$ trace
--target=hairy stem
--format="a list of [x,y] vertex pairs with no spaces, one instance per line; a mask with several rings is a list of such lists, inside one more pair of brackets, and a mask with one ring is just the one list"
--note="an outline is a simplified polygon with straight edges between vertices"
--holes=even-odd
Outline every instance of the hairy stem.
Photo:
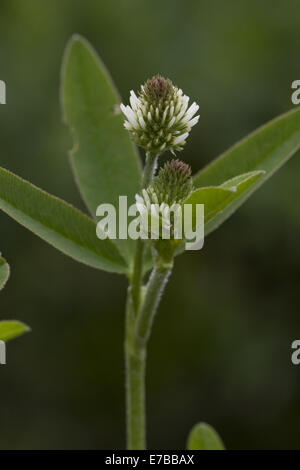
[[[139,308],[140,302],[140,293],[142,280],[143,270],[143,260],[145,248],[145,243],[140,239],[137,240],[134,264],[132,277],[131,284],[131,293],[135,310],[137,312]],[[147,153],[143,175],[142,184],[142,188],[146,188],[151,182],[155,173],[157,163],[158,155],[156,156]]]
[[136,320],[135,331],[135,336],[140,347],[145,347],[150,335],[154,317],[166,284],[171,272],[173,264],[172,262],[166,264],[162,262],[158,261],[155,266],[151,274],[147,287],[146,293]]
[[147,152],[146,155],[145,165],[143,173],[142,185],[142,189],[148,186],[151,182],[154,176],[157,164],[157,160],[159,155],[153,155]]
[[[126,359],[126,399],[127,421],[127,448],[131,450],[137,450],[146,449],[146,423],[145,398],[146,347],[154,317],[162,294],[166,283],[172,268],[172,262],[166,263],[158,258],[156,260],[155,266],[149,280],[143,300],[141,295],[142,291],[143,264],[145,244],[140,238],[137,242],[134,264],[133,273],[128,293],[126,313],[125,355]],[[146,188],[151,182],[155,173],[156,165],[158,156],[154,156],[148,153],[146,159],[142,183],[142,188]]]
[[145,401],[145,372],[146,362],[142,354],[140,357],[132,353],[128,353],[126,357],[127,381],[126,379],[127,401],[127,450],[142,450],[146,449],[146,424]]
[[146,439],[145,432],[146,427],[145,404],[145,377],[146,355],[146,351],[141,348],[138,348],[134,339],[135,317],[135,313],[132,301],[131,293],[129,287],[126,312],[126,326],[125,347],[126,369],[126,395],[127,441],[127,448],[130,450],[141,450],[146,448]]
[[146,423],[145,400],[145,381],[146,359],[146,348],[154,317],[161,297],[172,268],[172,263],[165,263],[157,260],[149,280],[143,300],[137,317],[133,304],[133,300],[129,289],[127,302],[126,321],[126,337],[125,344],[126,366],[126,388],[127,396],[126,400],[127,414],[127,445],[128,449],[135,450],[146,449]]

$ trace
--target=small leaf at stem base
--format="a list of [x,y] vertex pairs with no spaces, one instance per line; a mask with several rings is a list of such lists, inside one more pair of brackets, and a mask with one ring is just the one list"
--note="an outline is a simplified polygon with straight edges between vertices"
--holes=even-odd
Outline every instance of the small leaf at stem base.
[[225,450],[225,447],[220,437],[213,427],[208,424],[204,423],[197,423],[192,429],[188,437],[187,448],[189,450]]

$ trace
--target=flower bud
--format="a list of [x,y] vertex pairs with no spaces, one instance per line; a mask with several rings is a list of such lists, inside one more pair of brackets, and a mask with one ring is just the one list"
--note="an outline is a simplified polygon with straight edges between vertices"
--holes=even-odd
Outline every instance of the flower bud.
[[191,129],[198,122],[200,115],[194,116],[200,107],[195,102],[188,108],[189,97],[183,94],[182,90],[174,86],[170,80],[158,75],[156,75],[141,86],[141,89],[137,97],[133,90],[130,93],[130,106],[121,104],[121,109],[126,118],[124,125],[127,130],[131,133],[134,140],[137,144],[153,155],[158,155],[168,150],[173,152],[182,150]]
[[179,160],[172,160],[164,165],[160,170],[150,186],[142,191],[142,195],[136,195],[136,206],[147,229],[148,234],[154,235],[156,239],[161,238],[163,231],[170,231],[172,239],[174,236],[174,220],[180,216],[181,210],[181,206],[192,190],[191,170],[190,166]]
[[189,165],[177,159],[166,162],[164,166],[160,168],[157,176],[155,177],[151,186],[151,190],[156,194],[159,201],[171,205],[175,203],[180,204],[188,197],[192,189],[191,169]]

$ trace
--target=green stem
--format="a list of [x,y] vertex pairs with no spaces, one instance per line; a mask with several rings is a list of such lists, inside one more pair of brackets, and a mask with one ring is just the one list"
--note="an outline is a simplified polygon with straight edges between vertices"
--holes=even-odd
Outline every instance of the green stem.
[[154,176],[156,168],[158,157],[160,155],[153,155],[147,152],[146,155],[145,165],[144,167],[142,183],[142,188],[144,188],[148,186],[151,182]]
[[[157,258],[155,267],[150,277],[143,300],[141,299],[143,268],[143,263],[145,244],[140,238],[137,243],[132,277],[127,299],[126,318],[125,352],[126,362],[126,399],[127,421],[127,448],[131,450],[137,450],[146,449],[146,424],[145,399],[146,347],[155,313],[164,288],[171,270],[171,263],[164,263]],[[151,182],[154,176],[158,157],[147,153],[142,183],[142,188],[146,188]]]
[[134,338],[135,319],[136,315],[134,309],[131,294],[129,287],[126,312],[126,328],[125,347],[126,369],[126,391],[127,437],[127,448],[130,450],[141,450],[146,448],[145,426],[145,379],[146,351],[141,348],[137,348]]
[[139,357],[133,354],[128,353],[126,359],[127,379],[126,383],[127,397],[127,450],[146,450],[146,426],[145,403],[145,370],[146,362],[143,356]]
[[133,300],[129,288],[126,313],[126,339],[125,344],[126,366],[126,387],[127,397],[126,401],[127,411],[127,447],[131,450],[135,450],[146,449],[146,424],[145,401],[145,381],[146,359],[146,348],[148,339],[150,335],[152,323],[161,297],[172,268],[172,263],[165,263],[158,259],[150,277],[142,303],[137,318],[133,304]]
[[[138,347],[134,337],[135,321],[140,306],[143,270],[143,263],[145,244],[140,238],[137,242],[134,263],[133,273],[127,299],[126,316],[125,350],[126,366],[126,397],[127,431],[127,445],[128,449],[145,449],[146,445],[145,428],[146,430],[145,405],[145,378],[146,356],[146,349]],[[142,184],[142,188],[148,187],[153,178],[155,171],[158,157],[147,153],[143,175]]]
[[[139,308],[140,302],[140,294],[142,281],[143,269],[143,262],[145,247],[145,243],[140,239],[137,240],[136,249],[134,263],[133,272],[131,282],[131,293],[133,300],[134,308],[137,313]],[[146,153],[146,158],[142,181],[142,188],[146,188],[151,182],[154,176],[157,163],[158,155],[155,156],[148,153]]]
[[151,274],[147,287],[146,293],[137,318],[135,328],[135,335],[139,346],[145,348],[151,332],[151,329],[156,311],[163,293],[165,286],[172,270],[173,262],[165,263],[160,260],[158,260]]
[[145,243],[139,238],[136,243],[136,248],[134,262],[134,268],[132,277],[131,282],[131,293],[135,312],[137,313],[139,308],[140,302],[140,297],[142,281],[143,273],[143,263],[145,247]]

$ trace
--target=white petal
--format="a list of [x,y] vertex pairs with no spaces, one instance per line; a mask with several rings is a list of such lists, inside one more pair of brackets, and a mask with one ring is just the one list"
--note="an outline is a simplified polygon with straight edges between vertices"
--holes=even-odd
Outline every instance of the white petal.
[[156,217],[154,218],[159,218],[159,205],[157,204],[151,204],[151,216]]
[[133,110],[135,110],[139,107],[140,103],[140,101],[137,97],[134,91],[132,89],[130,92],[130,103]]
[[132,125],[133,127],[137,129],[139,126],[136,120],[136,115],[130,107],[128,106],[125,107],[122,103],[120,106],[120,107],[122,111],[128,120]]
[[198,123],[200,116],[199,114],[198,116],[197,116],[190,120],[187,124],[191,127],[192,127],[196,124]]
[[126,107],[122,102],[120,105],[120,108],[124,115],[127,117],[126,114]]
[[144,204],[144,199],[138,194],[135,195],[136,202],[141,203],[139,204]]
[[139,122],[142,128],[145,129],[146,127],[145,121],[144,120],[142,116],[139,117]]
[[142,193],[147,207],[149,208],[151,207],[151,203],[148,193],[144,188],[142,191]]
[[186,114],[183,119],[182,122],[186,123],[187,122],[191,119],[198,110],[199,108],[199,106],[194,102],[187,111]]
[[193,102],[193,103],[188,110],[187,113],[193,113],[193,115],[198,111],[199,107],[196,102]]
[[177,118],[173,117],[172,118],[169,123],[168,126],[168,128],[172,127],[172,126],[174,123],[176,119]]
[[142,217],[146,217],[148,215],[148,211],[144,204],[136,203],[135,205],[138,211]]
[[145,105],[141,103],[139,107],[140,107],[141,111],[143,114],[144,115],[148,114],[147,113],[147,109]]
[[179,121],[184,115],[187,109],[189,100],[189,97],[185,96],[183,98],[184,100],[181,105],[180,111],[178,115],[177,116],[177,121]]
[[165,219],[169,220],[170,213],[170,209],[168,205],[166,204],[162,211],[162,217]]
[[177,115],[179,112],[181,108],[182,104],[182,100],[179,98],[178,97],[177,102],[175,108],[175,114]]
[[169,106],[169,104],[164,111],[162,119],[161,123],[162,121],[162,125],[163,124],[166,118],[168,112]]
[[143,118],[142,114],[140,110],[137,111],[138,117],[138,119],[140,124],[143,129],[147,128],[146,127],[146,124]]
[[126,120],[124,122],[124,126],[127,130],[131,130],[132,128],[131,124]]
[[173,142],[174,145],[177,145],[184,141],[188,136],[190,134],[187,132],[175,138]]

